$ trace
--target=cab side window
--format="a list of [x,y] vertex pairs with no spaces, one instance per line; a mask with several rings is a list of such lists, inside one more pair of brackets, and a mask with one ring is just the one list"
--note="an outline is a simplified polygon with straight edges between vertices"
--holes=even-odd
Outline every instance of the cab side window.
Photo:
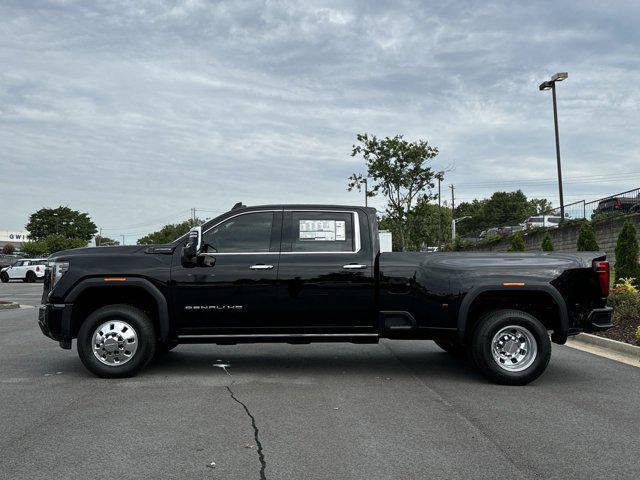
[[292,235],[291,252],[350,252],[355,251],[353,213],[343,212],[293,211],[292,216]]
[[207,231],[203,237],[203,243],[209,252],[226,253],[252,253],[269,252],[274,224],[274,212],[254,212],[240,215],[229,219]]

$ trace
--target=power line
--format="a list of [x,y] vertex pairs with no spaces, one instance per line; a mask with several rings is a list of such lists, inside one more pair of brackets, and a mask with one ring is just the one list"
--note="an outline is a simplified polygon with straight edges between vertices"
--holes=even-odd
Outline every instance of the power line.
[[[521,185],[525,186],[544,185],[555,185],[558,179],[544,178],[542,179],[527,179],[513,180],[477,182],[458,182],[457,185],[462,185],[468,187],[494,187],[504,185]],[[603,181],[626,180],[640,178],[640,172],[627,172],[629,173],[605,174],[585,176],[568,177],[563,180],[563,183],[570,183],[574,184],[585,183],[589,183],[597,181]]]

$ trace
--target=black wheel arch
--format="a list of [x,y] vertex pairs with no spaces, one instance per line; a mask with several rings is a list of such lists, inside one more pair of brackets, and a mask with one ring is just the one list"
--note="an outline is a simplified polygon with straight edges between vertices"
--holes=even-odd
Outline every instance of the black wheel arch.
[[[167,299],[157,286],[147,279],[140,277],[131,277],[127,276],[125,281],[109,282],[102,278],[89,278],[82,280],[73,287],[65,297],[65,303],[71,303],[80,309],[83,303],[91,299],[93,294],[99,294],[102,301],[95,304],[95,309],[108,303],[123,303],[118,299],[136,292],[145,292],[132,304],[141,303],[146,303],[153,308],[153,314],[158,328],[159,340],[165,342],[171,339],[171,329]],[[79,328],[79,324],[75,320],[73,328],[76,334]],[[112,298],[113,302],[108,301]]]
[[495,308],[505,308],[510,299],[524,298],[533,295],[544,295],[548,302],[555,307],[556,316],[548,327],[553,330],[552,340],[556,343],[564,344],[567,338],[569,325],[569,316],[565,300],[560,293],[554,286],[547,283],[527,283],[526,285],[510,286],[499,284],[489,284],[477,286],[469,290],[462,300],[458,313],[457,322],[458,335],[463,342],[467,337],[474,320],[473,309],[477,302],[488,295],[495,294],[505,299],[505,304]]

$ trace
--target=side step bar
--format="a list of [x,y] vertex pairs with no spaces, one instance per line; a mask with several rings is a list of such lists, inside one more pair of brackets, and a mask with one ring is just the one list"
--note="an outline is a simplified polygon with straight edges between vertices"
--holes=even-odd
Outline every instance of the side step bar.
[[283,343],[300,344],[316,342],[338,342],[361,343],[378,343],[380,337],[378,333],[317,333],[291,334],[279,333],[277,334],[221,334],[199,335],[179,335],[177,338],[179,343],[205,343],[226,344],[249,343]]

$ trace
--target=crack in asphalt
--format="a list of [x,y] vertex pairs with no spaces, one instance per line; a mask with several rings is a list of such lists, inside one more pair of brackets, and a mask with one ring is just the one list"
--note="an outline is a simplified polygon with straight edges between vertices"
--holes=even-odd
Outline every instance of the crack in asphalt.
[[256,444],[259,462],[260,462],[260,480],[266,480],[266,476],[265,472],[266,468],[266,459],[263,450],[263,446],[259,438],[259,432],[254,415],[250,411],[246,404],[237,398],[231,388],[235,382],[232,375],[227,368],[231,365],[225,364],[214,364],[217,368],[222,368],[227,375],[232,378],[231,384],[225,387],[228,391],[232,400],[241,405],[249,418],[250,418],[252,427],[254,432],[254,439]]

